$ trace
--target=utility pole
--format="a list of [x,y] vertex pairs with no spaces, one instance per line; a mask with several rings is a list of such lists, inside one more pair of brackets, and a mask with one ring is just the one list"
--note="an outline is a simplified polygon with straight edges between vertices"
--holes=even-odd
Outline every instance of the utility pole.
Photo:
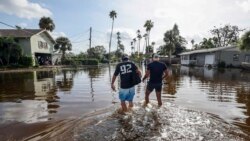
[[89,44],[89,48],[91,48],[92,35],[92,27],[90,27],[90,31]]

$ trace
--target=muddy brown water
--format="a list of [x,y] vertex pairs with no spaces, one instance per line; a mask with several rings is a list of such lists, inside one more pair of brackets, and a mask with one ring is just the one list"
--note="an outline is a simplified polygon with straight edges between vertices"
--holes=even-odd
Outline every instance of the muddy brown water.
[[[81,118],[90,113],[103,109],[109,109],[108,112],[112,113],[119,104],[117,92],[113,92],[110,87],[111,78],[114,71],[114,66],[104,66],[100,67],[90,67],[79,70],[44,71],[0,73],[0,138],[5,139],[18,140],[29,137],[38,132],[58,125]],[[219,70],[202,68],[172,67],[172,76],[164,81],[162,97],[164,102],[174,104],[192,110],[207,113],[219,118],[228,123],[234,125],[244,132],[250,132],[250,72],[234,69]],[[141,83],[136,88],[135,102],[139,102],[143,100],[146,86],[145,83]],[[156,98],[153,92],[149,98],[155,100]],[[141,65],[142,71],[146,70]]]

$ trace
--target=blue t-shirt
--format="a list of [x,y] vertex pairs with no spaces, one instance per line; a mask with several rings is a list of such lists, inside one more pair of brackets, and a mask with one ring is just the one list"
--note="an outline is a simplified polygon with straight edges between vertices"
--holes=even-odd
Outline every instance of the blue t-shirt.
[[151,71],[150,72],[150,76],[149,83],[157,84],[162,83],[162,77],[164,72],[167,68],[165,64],[158,61],[154,61],[150,63],[147,66],[147,70]]
[[116,69],[114,73],[115,76],[118,76],[120,73],[120,81],[121,79],[120,87],[124,89],[130,88],[134,86],[132,83],[132,76],[133,78],[132,72],[137,70],[137,68],[135,64],[131,62],[127,61],[125,62],[119,63],[116,67]]

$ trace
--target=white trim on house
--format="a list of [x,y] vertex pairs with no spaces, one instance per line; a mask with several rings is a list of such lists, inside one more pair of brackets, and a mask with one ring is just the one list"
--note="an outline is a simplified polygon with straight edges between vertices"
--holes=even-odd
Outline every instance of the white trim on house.
[[228,46],[226,47],[220,47],[208,49],[203,49],[197,50],[186,52],[180,54],[178,54],[182,56],[183,55],[197,54],[200,53],[207,53],[219,51],[223,50],[236,48],[236,46]]

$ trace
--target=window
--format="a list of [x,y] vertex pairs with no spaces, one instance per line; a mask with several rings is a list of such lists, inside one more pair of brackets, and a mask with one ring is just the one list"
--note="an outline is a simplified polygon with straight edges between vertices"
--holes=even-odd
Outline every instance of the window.
[[48,49],[48,45],[47,42],[38,41],[38,48],[40,49],[45,48],[43,49]]
[[245,58],[245,62],[250,62],[250,55],[246,55]]
[[239,54],[234,54],[233,57],[233,61],[239,61]]

